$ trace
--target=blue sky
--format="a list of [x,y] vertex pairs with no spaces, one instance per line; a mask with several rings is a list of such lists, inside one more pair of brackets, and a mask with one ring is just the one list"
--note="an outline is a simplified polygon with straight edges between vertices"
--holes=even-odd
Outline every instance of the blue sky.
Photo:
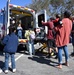
[[[31,0],[11,0],[10,3],[11,4],[20,5],[21,6],[25,6],[31,3],[33,1]],[[6,5],[7,0],[0,0],[0,9],[5,7]]]

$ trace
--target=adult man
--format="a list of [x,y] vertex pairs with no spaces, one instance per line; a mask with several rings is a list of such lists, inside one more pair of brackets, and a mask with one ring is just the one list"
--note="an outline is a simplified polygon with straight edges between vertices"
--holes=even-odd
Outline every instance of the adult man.
[[47,57],[51,58],[49,57],[51,57],[51,53],[53,48],[53,46],[56,51],[57,52],[58,52],[55,42],[54,36],[55,37],[53,33],[54,25],[52,19],[53,21],[53,18],[49,18],[51,19],[47,22],[43,22],[42,20],[42,24],[48,27],[48,32],[47,36],[48,40],[47,39],[48,47],[48,53],[49,53]]

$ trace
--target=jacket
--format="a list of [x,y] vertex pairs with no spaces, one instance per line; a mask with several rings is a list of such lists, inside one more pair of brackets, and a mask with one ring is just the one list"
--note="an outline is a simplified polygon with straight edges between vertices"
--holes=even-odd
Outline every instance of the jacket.
[[72,27],[72,21],[70,19],[66,18],[64,18],[63,20],[62,18],[63,26],[57,25],[59,26],[55,27],[56,32],[57,32],[56,37],[55,40],[56,38],[56,43],[57,47],[65,46],[65,45],[69,44],[69,39]]
[[42,22],[42,24],[48,27],[48,31],[47,38],[50,39],[54,39],[53,30],[54,26],[52,21],[47,21],[49,22]]
[[24,36],[28,39],[26,40],[30,40],[30,37],[32,33],[35,37],[35,32],[32,30],[26,30],[26,31]]
[[15,53],[17,51],[18,43],[18,38],[16,34],[15,33],[11,33],[10,35],[5,36],[2,42],[5,46],[4,47],[4,52],[11,53]]

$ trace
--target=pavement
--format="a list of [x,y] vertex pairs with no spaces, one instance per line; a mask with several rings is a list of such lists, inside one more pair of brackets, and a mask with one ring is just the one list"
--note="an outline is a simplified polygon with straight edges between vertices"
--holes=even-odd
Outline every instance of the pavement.
[[[70,44],[68,45],[69,53],[69,62],[70,66],[68,67],[64,65],[63,64],[63,68],[61,69],[59,69],[55,67],[58,63],[58,60],[57,59],[53,59],[55,58],[53,57],[49,59],[50,58],[46,58],[46,54],[44,53],[39,52],[41,53],[38,52],[36,55],[32,56],[28,55],[29,54],[25,51],[24,50],[20,52],[17,52],[15,56],[16,63],[16,67],[17,71],[14,73],[12,73],[11,68],[11,63],[9,60],[9,64],[10,68],[9,71],[7,75],[70,75],[74,75],[74,57],[72,56],[70,56],[70,55],[73,50],[72,45]],[[3,55],[0,51],[0,68],[3,68],[4,62],[4,52]],[[64,52],[63,54],[63,63],[65,61]],[[6,75],[4,72],[1,72],[0,75]]]

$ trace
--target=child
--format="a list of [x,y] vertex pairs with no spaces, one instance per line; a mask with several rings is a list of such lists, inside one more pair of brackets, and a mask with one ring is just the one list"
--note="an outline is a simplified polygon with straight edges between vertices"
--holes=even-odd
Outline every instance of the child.
[[4,45],[5,58],[4,72],[7,73],[8,73],[9,61],[9,57],[11,57],[12,71],[13,72],[17,71],[16,70],[15,61],[15,57],[14,56],[17,50],[18,44],[18,38],[16,34],[15,35],[16,31],[15,25],[14,27],[13,25],[9,27],[9,34],[6,36],[4,38],[2,42],[5,46]]

